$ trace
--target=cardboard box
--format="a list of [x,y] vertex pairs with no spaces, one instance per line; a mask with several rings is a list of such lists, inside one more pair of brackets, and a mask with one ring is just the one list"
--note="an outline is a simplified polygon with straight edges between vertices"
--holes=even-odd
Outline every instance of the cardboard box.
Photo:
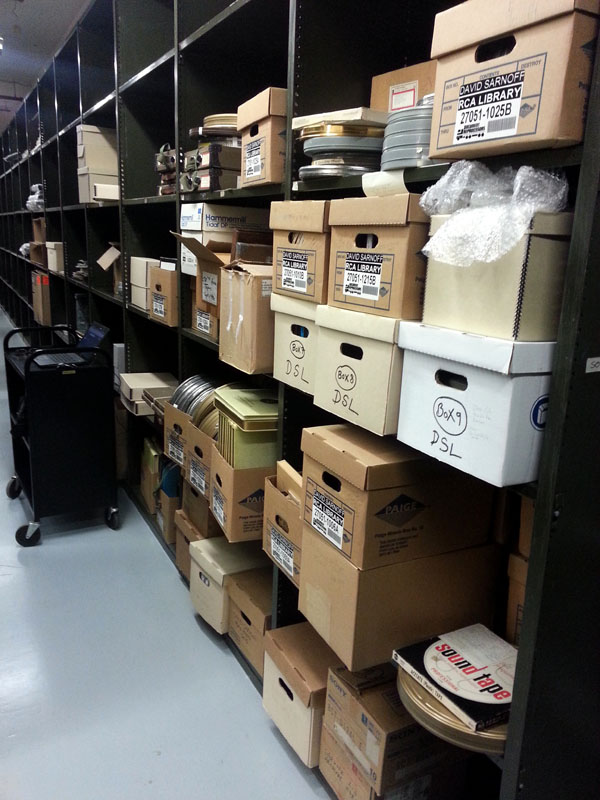
[[132,400],[142,400],[144,390],[152,390],[154,391],[163,390],[167,393],[173,393],[178,384],[178,380],[170,373],[148,373],[144,372],[128,373],[123,372],[121,375],[120,390],[122,395],[127,399]]
[[156,442],[152,439],[146,437],[144,439],[142,451],[142,464],[146,466],[151,472],[158,473],[160,472],[160,459],[162,452]]
[[182,466],[185,474],[187,465],[186,458],[186,438],[191,416],[165,401],[164,408],[164,452],[166,456],[176,463]]
[[353,674],[341,666],[331,666],[328,672],[324,724],[355,764],[360,774],[377,795],[381,795],[384,791],[453,757],[457,758],[459,751],[428,732],[414,720],[402,704],[396,686],[396,670],[389,663],[381,665]]
[[150,293],[149,289],[131,284],[130,287],[130,304],[146,311],[148,311],[150,307]]
[[487,484],[464,476],[408,447],[377,437],[351,425],[332,425],[304,429],[302,434],[303,464],[303,520],[336,548],[356,567],[364,569],[431,556],[483,543],[487,540],[491,526],[493,491]]
[[32,281],[32,294],[33,316],[35,321],[39,324],[45,326],[50,326],[52,322],[49,277],[45,273],[33,271],[31,275]]
[[[316,360],[314,381],[315,391],[315,404],[330,411],[340,417],[380,435],[394,433],[397,429],[397,419],[399,404],[402,367],[402,352],[396,345],[399,320],[326,306],[318,306],[316,316],[318,335],[319,356]],[[377,393],[372,391],[376,385]]]
[[[194,310],[202,314],[192,313],[192,326],[208,335],[214,334],[216,325],[211,320],[218,322],[221,294],[221,267],[230,261],[229,251],[225,252],[217,252],[202,243],[195,238],[183,236],[173,232],[173,236],[182,244],[182,260],[184,248],[193,257],[194,267],[193,273],[196,277]],[[187,242],[188,246],[184,247],[183,242]],[[221,246],[219,242],[212,246]]]
[[58,274],[64,274],[64,246],[63,242],[46,242],[48,270]]
[[[428,260],[423,316],[423,323],[499,338],[526,341],[551,341],[556,340],[562,302],[563,286],[570,241],[573,215],[568,213],[555,214],[537,214],[534,218],[530,230],[512,250],[499,260],[492,263],[475,262],[469,267],[455,267],[432,259]],[[431,225],[431,234],[435,233],[449,216],[434,216]]]
[[329,200],[302,201],[285,202],[279,201],[271,203],[270,227],[274,230],[273,240],[274,292],[314,303],[327,303],[330,235],[329,221]]
[[147,288],[150,284],[150,270],[151,268],[160,266],[160,261],[156,259],[130,256],[130,265],[129,280],[130,284],[143,288]]
[[346,198],[331,201],[329,221],[332,229],[329,280],[328,305],[401,319],[421,319],[425,273],[425,262],[420,253],[427,239],[427,224],[430,220],[418,206],[419,194],[402,194],[383,197]]
[[274,315],[270,308],[270,297],[272,289],[272,265],[238,263],[222,267],[221,278],[221,295],[219,345],[219,359],[248,374],[259,373],[271,373],[273,368],[274,332]]
[[316,317],[318,306],[301,300],[276,294],[271,294],[271,310],[274,314],[274,350],[273,375],[276,379],[308,394],[312,394],[314,390],[318,343],[318,332]]
[[520,521],[518,545],[519,552],[526,560],[530,557],[533,529],[535,509],[535,501],[526,497],[521,497]]
[[189,547],[191,542],[203,539],[200,533],[188,519],[182,509],[178,509],[175,513],[175,562],[176,566],[189,583],[190,579],[191,561]]
[[264,636],[271,623],[272,591],[273,572],[271,567],[238,573],[230,576],[226,586],[229,597],[229,636],[259,675],[263,677],[264,655]]
[[302,478],[285,462],[277,462],[278,476],[269,476],[265,481],[263,539],[263,549],[273,561],[289,578],[298,588],[301,565],[302,531],[302,520],[300,504],[296,498],[285,490],[285,479],[281,478],[282,469],[292,471],[297,478],[297,491],[301,496],[302,486]]
[[77,170],[79,201],[81,203],[89,203],[95,201],[94,192],[94,187],[98,185],[110,185],[118,187],[119,180],[117,172],[97,169],[92,170],[88,167],[82,167]]
[[424,96],[434,92],[437,64],[435,59],[373,76],[371,84],[370,108],[378,110],[392,112],[413,108]]
[[88,168],[92,170],[108,171],[112,174],[118,174],[118,155],[116,130],[92,125],[77,125],[77,146],[78,168]]
[[157,498],[156,495],[160,482],[160,474],[158,470],[152,471],[146,463],[142,462],[140,474],[140,491],[145,504],[150,514],[154,515],[156,511]]
[[169,544],[175,544],[175,514],[180,506],[180,497],[168,497],[161,488],[158,495],[157,520],[164,539]]
[[599,4],[594,0],[557,0],[552,2],[531,4],[502,0],[492,5],[486,0],[470,0],[469,4],[460,4],[436,16],[431,55],[438,59],[430,152],[432,158],[476,158],[501,153],[575,144],[582,140],[593,62],[593,43],[597,35]]
[[517,554],[511,554],[509,558],[508,569],[509,585],[506,626],[506,640],[515,646],[519,645],[525,600],[528,566],[528,560]]
[[216,537],[190,543],[191,570],[190,579],[190,593],[193,606],[198,614],[219,633],[227,633],[229,628],[229,597],[226,588],[230,575],[250,570],[263,568],[268,565],[268,560],[260,548],[260,544],[253,542],[246,542],[238,544],[231,544],[223,537]]
[[303,763],[311,768],[318,766],[322,723],[329,667],[339,665],[339,660],[308,623],[291,625],[266,632],[263,685],[263,707]]
[[492,614],[498,561],[495,545],[485,545],[389,565],[363,571],[357,568],[319,534],[305,523],[303,531],[299,609],[349,669],[358,670],[387,661],[394,647],[417,642],[446,629],[458,628],[476,622],[489,623]]
[[40,266],[45,267],[47,266],[47,250],[45,244],[33,241],[30,244],[29,260],[33,263]]
[[221,530],[210,511],[208,500],[186,481],[184,481],[182,495],[182,509],[185,515],[190,522],[199,532],[203,538],[209,538],[222,535]]
[[152,409],[145,400],[129,400],[125,395],[121,394],[120,398],[123,405],[128,412],[135,416],[150,416],[154,413]]
[[399,417],[398,438],[407,444],[497,486],[504,486],[532,482],[537,476],[542,439],[545,426],[554,347],[553,342],[516,342],[485,337],[412,323],[401,322],[398,344],[405,349]]
[[39,243],[46,243],[46,222],[45,217],[33,217],[32,220],[32,238],[34,242]]
[[177,327],[179,320],[178,276],[177,272],[154,267],[150,267],[150,301],[149,317],[170,327]]
[[113,272],[113,291],[116,296],[122,294],[123,281],[122,274],[122,267],[121,254],[118,243],[109,243],[109,247],[100,257],[96,262],[105,272],[112,268]]
[[285,138],[287,107],[287,91],[284,89],[269,87],[237,108],[238,127],[242,140],[242,160],[241,187],[269,183],[279,183],[283,181],[285,154]]
[[197,491],[207,499],[210,499],[210,476],[213,439],[194,425],[190,419],[187,420],[184,435],[186,451],[185,456],[186,469],[185,478]]
[[264,480],[272,471],[272,467],[247,469],[233,469],[220,454],[214,443],[211,452],[210,497],[210,506],[214,516],[230,542],[261,539],[262,537],[264,502]]

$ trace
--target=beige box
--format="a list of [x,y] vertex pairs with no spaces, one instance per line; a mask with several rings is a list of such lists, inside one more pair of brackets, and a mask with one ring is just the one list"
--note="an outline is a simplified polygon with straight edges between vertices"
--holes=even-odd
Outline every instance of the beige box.
[[155,267],[150,267],[150,282],[149,286],[150,302],[149,317],[170,327],[177,327],[179,320],[178,291],[178,276],[176,271],[167,270]]
[[329,231],[329,200],[308,201],[277,201],[271,203],[270,226],[274,232],[273,238],[274,292],[319,304],[327,302],[330,236]]
[[[277,463],[277,475],[266,478],[265,486],[263,536],[263,549],[272,560],[289,578],[298,588],[301,565],[302,531],[302,518],[300,504],[298,498],[302,496],[302,477],[283,460]],[[284,473],[293,480],[296,496],[289,493]]]
[[383,439],[351,425],[333,425],[303,429],[301,445],[304,453],[303,470],[303,520],[360,570],[430,556],[483,543],[487,540],[491,526],[493,489],[485,483],[469,477],[393,440]]
[[397,428],[402,368],[402,352],[397,346],[398,320],[326,306],[318,306],[316,316],[319,356],[316,360],[314,380],[315,404],[330,411],[340,417],[380,435],[395,433]]
[[184,513],[190,522],[199,532],[203,538],[209,538],[222,535],[221,530],[210,511],[208,500],[196,489],[184,480],[182,494],[182,502],[181,506]]
[[152,391],[164,390],[167,394],[174,391],[178,384],[178,380],[170,373],[149,373],[145,372],[127,373],[123,372],[120,376],[120,389],[121,393],[126,399],[133,400],[142,400],[144,390],[154,390]]
[[190,593],[193,606],[198,614],[219,633],[227,633],[229,626],[229,598],[226,587],[229,577],[234,574],[267,566],[268,560],[256,542],[246,542],[232,545],[223,537],[215,537],[190,543],[191,570],[190,579]]
[[328,300],[327,305],[395,318],[421,319],[425,272],[425,262],[420,253],[427,239],[427,224],[429,220],[418,205],[419,195],[409,193],[382,197],[347,198],[331,201],[329,221],[331,226],[331,243]]
[[150,308],[150,294],[149,289],[139,286],[131,284],[130,287],[130,304],[146,311]]
[[275,318],[274,325],[274,348],[273,375],[276,379],[308,394],[312,394],[314,389],[318,344],[318,330],[316,320],[317,309],[322,308],[306,301],[273,293],[271,297],[270,306]]
[[475,158],[507,152],[571,145],[581,141],[583,134],[600,6],[596,0],[549,0],[543,3],[516,3],[504,0],[491,4],[486,0],[471,0],[468,4],[462,3],[436,16],[431,55],[438,60],[430,149],[430,156],[440,158]]
[[64,246],[63,242],[46,242],[48,271],[58,274],[64,274]]
[[272,592],[273,570],[269,567],[235,574],[230,576],[226,586],[229,597],[229,636],[259,675],[263,677],[264,653],[264,636],[271,624]]
[[109,183],[93,183],[93,201],[114,200],[118,200],[120,197],[120,189],[119,185],[113,185]]
[[160,261],[156,259],[131,256],[130,260],[129,283],[138,287],[147,288],[150,284],[150,269],[154,267],[160,267]]
[[194,425],[188,417],[184,434],[186,452],[185,456],[186,468],[184,475],[189,484],[208,500],[210,496],[210,476],[213,439]]
[[279,628],[266,632],[263,684],[263,708],[304,764],[311,768],[318,766],[322,723],[325,704],[328,668],[339,664],[339,660],[307,622]]
[[47,274],[33,271],[31,275],[32,283],[32,294],[33,316],[35,321],[39,324],[45,326],[50,326],[52,322],[49,278]]
[[370,108],[377,110],[392,112],[408,109],[413,107],[426,95],[434,92],[437,64],[435,59],[374,76],[371,83]]
[[264,479],[272,472],[273,467],[246,469],[233,469],[220,453],[214,443],[211,454],[210,495],[210,506],[213,514],[230,542],[261,539],[262,537],[264,502]]
[[34,242],[39,243],[46,243],[46,224],[45,217],[36,217],[32,219],[32,238]]
[[89,203],[95,201],[94,192],[94,186],[101,184],[118,186],[118,174],[107,171],[97,169],[93,171],[88,167],[84,167],[77,170],[79,198],[79,203]]
[[173,461],[183,467],[184,476],[186,474],[187,464],[186,458],[187,456],[186,448],[188,428],[192,418],[186,413],[165,401],[164,408],[164,443],[163,447],[165,455]]
[[200,540],[204,538],[188,519],[182,509],[178,509],[175,513],[174,521],[175,523],[175,562],[176,566],[189,583],[190,577],[191,561],[189,547],[191,542]]
[[144,399],[138,400],[131,400],[121,393],[120,398],[123,405],[128,412],[135,416],[153,416],[153,410]]
[[[470,267],[455,267],[429,258],[427,269],[423,315],[422,321],[426,324],[499,338],[523,341],[554,341],[557,335],[573,217],[570,213],[536,215],[528,232],[509,253],[493,263],[474,262]],[[449,217],[433,216],[431,224],[431,235],[435,233]]]
[[44,242],[30,241],[29,259],[32,263],[45,268],[47,265],[47,250]]
[[515,646],[519,645],[525,600],[528,566],[528,560],[517,554],[511,554],[509,557],[508,570],[509,584],[506,625],[506,640]]
[[221,269],[221,297],[219,335],[219,359],[248,374],[259,373],[271,373],[273,368],[274,330],[274,315],[270,308],[270,299],[272,288],[272,266],[263,264],[233,263]]
[[479,546],[361,571],[305,523],[303,531],[299,609],[350,670],[359,670],[388,660],[394,647],[407,645],[427,638],[442,630],[449,630],[477,622],[489,625],[493,608],[498,559],[496,547],[492,545]]
[[77,146],[78,168],[88,168],[94,170],[106,171],[113,174],[118,174],[118,155],[116,130],[92,125],[77,125]]
[[169,544],[175,544],[175,513],[181,504],[180,497],[168,497],[161,488],[158,495],[157,520],[164,539]]
[[533,529],[535,509],[535,501],[526,497],[521,497],[520,521],[518,545],[519,552],[526,560],[530,557]]
[[280,183],[283,179],[285,155],[285,138],[287,107],[287,91],[284,89],[269,87],[237,108],[238,130],[241,134],[242,140],[241,187],[270,183]]

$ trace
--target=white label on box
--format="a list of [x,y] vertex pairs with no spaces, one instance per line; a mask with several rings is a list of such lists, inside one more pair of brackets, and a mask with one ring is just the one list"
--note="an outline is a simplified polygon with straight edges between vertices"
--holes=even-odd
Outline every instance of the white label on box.
[[206,477],[206,471],[204,467],[193,458],[190,459],[189,481],[191,485],[204,495],[206,491],[207,482]]
[[345,257],[343,288],[343,295],[375,300],[379,297],[382,267],[384,254],[346,252]]
[[250,178],[260,176],[261,172],[261,146],[263,139],[261,139],[246,144],[244,152],[245,174],[245,178]]
[[225,527],[226,518],[225,511],[225,501],[223,496],[217,488],[213,486],[213,497],[212,510],[215,517],[221,526]]
[[208,334],[210,333],[210,315],[206,312],[196,310],[196,321],[197,329],[202,332]]
[[376,764],[379,762],[380,750],[380,745],[378,739],[371,730],[367,730],[365,752],[370,761]]
[[389,99],[388,110],[391,112],[411,108],[416,105],[418,98],[418,80],[408,82],[391,86],[389,90]]
[[179,440],[172,436],[169,436],[168,441],[168,457],[177,463],[182,464],[184,460],[184,449],[183,445]]
[[308,252],[289,250],[284,250],[282,256],[282,287],[286,289],[306,293],[307,289],[308,261],[309,256]]
[[429,800],[432,780],[432,775],[424,775],[397,788],[386,791],[385,796],[387,800]]
[[205,151],[207,152],[198,153],[196,157],[199,161],[199,166],[204,167],[210,167],[210,151]]
[[272,295],[272,279],[262,279],[262,295],[263,297]]
[[154,315],[164,318],[166,316],[165,311],[165,296],[155,293],[152,294],[153,302],[152,309]]
[[517,69],[510,72],[465,82],[460,88],[455,123],[453,144],[466,143],[516,136],[525,74],[525,69]]
[[210,189],[211,178],[210,175],[205,175],[201,177],[200,182],[200,189]]
[[271,544],[271,553],[273,558],[289,575],[293,577],[293,547],[271,524],[270,528]]
[[311,523],[314,528],[340,549],[342,549],[343,543],[344,519],[344,509],[332,501],[332,500],[315,489],[313,499]]
[[588,358],[586,362],[586,373],[591,373],[600,372],[600,356],[598,357]]
[[206,272],[202,272],[202,300],[217,306],[218,298],[218,276],[212,273]]

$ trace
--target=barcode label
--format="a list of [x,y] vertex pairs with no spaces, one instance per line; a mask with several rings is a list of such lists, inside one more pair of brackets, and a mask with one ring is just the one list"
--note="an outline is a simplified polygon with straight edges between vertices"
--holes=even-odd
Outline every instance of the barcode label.
[[226,521],[225,508],[225,503],[224,498],[217,488],[213,486],[212,508],[213,514],[223,529]]
[[340,549],[342,549],[343,543],[344,521],[344,509],[329,498],[315,489],[313,496],[311,523],[314,528]]
[[517,131],[525,73],[522,68],[473,80],[468,80],[460,87],[456,114],[453,144],[474,142],[515,135]]
[[516,127],[516,117],[506,118],[507,119],[491,120],[488,124],[488,132],[492,132],[509,130]]
[[153,293],[152,297],[153,299],[153,314],[160,317],[165,318],[165,296],[159,294]]
[[248,143],[245,146],[244,158],[245,168],[245,178],[259,177],[261,173],[261,146],[263,139]]
[[282,267],[282,275],[281,280],[282,284],[282,288],[307,293],[308,259],[308,252],[289,250],[284,250],[282,254],[281,269]]
[[191,485],[204,495],[206,494],[207,480],[205,469],[193,458],[190,460],[189,481]]
[[271,524],[270,528],[271,544],[271,553],[273,558],[289,575],[293,577],[293,547]]
[[379,296],[378,295],[378,290],[376,287],[366,286],[368,285],[363,285],[363,294],[367,295],[371,295],[375,297]]
[[361,298],[376,299],[379,295],[384,254],[347,252],[345,256],[343,284],[343,295]]
[[183,464],[184,458],[184,448],[182,443],[177,439],[172,436],[169,436],[168,441],[168,457],[172,460],[179,464]]
[[203,312],[198,310],[196,312],[196,321],[197,329],[205,333],[210,333],[210,316],[207,312]]

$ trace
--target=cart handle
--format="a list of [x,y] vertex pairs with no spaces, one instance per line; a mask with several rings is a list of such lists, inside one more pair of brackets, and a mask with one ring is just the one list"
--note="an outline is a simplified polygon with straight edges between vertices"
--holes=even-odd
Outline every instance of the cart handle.
[[[87,352],[96,356],[100,355],[104,359],[106,368],[111,366],[111,359],[105,351],[99,348],[93,347],[79,347],[75,350],[79,356]],[[24,370],[24,377],[28,375],[31,365],[37,357],[48,353],[48,349],[37,349],[30,353],[25,361]],[[69,353],[73,353],[73,347],[50,348],[51,354]],[[55,365],[58,366],[67,366],[71,369],[77,369],[89,366],[90,362],[87,361],[82,364],[75,364]]]
[[[16,348],[9,348],[9,343],[12,337],[19,334],[29,333],[44,330],[39,326],[28,327],[16,328],[7,333],[4,337],[3,342],[3,347],[4,353],[11,349],[18,349]],[[62,325],[49,326],[45,329],[52,331],[66,331],[72,338],[72,344],[77,344],[78,340],[77,335],[72,326],[60,324]]]

